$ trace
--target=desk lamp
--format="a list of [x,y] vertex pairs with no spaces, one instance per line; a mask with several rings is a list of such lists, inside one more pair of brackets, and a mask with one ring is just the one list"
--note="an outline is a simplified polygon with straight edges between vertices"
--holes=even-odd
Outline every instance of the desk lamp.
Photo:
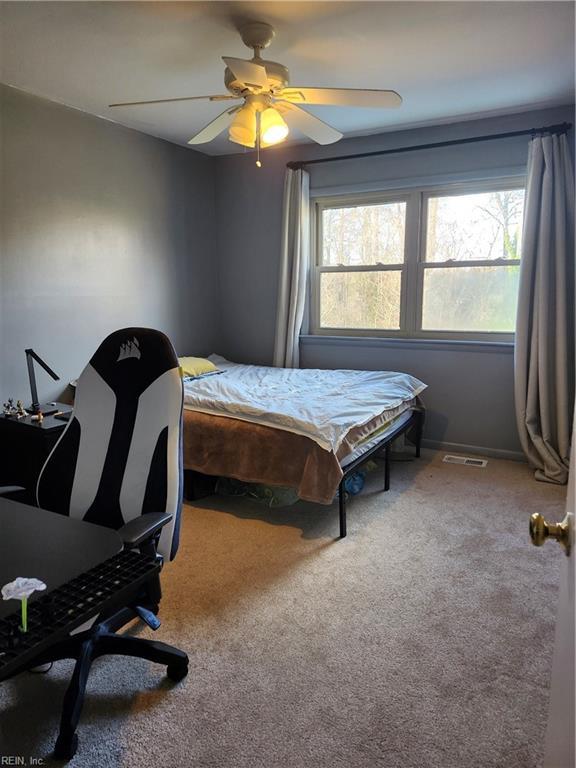
[[55,381],[59,381],[59,376],[55,374],[49,366],[30,348],[25,350],[31,394],[31,399],[32,403],[29,409],[32,413],[36,414],[41,410],[44,415],[49,415],[58,411],[57,407],[50,405],[46,406],[41,409],[38,400],[37,388],[34,367],[34,360],[44,368],[44,369]]

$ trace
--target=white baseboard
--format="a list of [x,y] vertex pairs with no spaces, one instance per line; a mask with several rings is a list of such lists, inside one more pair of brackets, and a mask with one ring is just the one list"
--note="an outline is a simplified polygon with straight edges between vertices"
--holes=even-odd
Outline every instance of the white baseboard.
[[496,458],[524,462],[527,460],[521,451],[515,451],[463,444],[423,439],[422,442],[423,447],[430,448],[436,450],[443,450],[452,453],[462,453],[467,455],[471,455]]

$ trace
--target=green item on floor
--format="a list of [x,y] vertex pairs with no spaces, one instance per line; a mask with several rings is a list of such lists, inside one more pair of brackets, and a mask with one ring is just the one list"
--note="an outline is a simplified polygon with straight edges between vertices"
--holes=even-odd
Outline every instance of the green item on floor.
[[297,502],[299,499],[297,492],[292,488],[287,487],[245,482],[231,478],[220,477],[216,484],[216,492],[225,496],[248,496],[272,508],[289,506]]

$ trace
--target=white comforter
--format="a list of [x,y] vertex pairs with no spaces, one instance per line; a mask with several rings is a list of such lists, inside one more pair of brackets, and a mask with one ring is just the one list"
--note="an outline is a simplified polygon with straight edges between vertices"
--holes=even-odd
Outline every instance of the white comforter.
[[236,364],[213,354],[209,359],[224,373],[184,381],[184,405],[188,409],[209,414],[235,418],[289,431],[309,437],[326,450],[336,451],[350,429],[364,424],[385,411],[394,409],[419,395],[428,386],[406,373],[378,371],[299,369],[288,369]]

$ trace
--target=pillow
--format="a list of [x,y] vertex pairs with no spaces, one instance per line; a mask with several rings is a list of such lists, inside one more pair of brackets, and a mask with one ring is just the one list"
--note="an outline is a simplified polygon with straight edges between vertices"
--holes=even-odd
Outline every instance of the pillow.
[[205,374],[214,373],[218,370],[212,362],[204,358],[186,356],[188,357],[178,357],[183,377],[197,377]]

